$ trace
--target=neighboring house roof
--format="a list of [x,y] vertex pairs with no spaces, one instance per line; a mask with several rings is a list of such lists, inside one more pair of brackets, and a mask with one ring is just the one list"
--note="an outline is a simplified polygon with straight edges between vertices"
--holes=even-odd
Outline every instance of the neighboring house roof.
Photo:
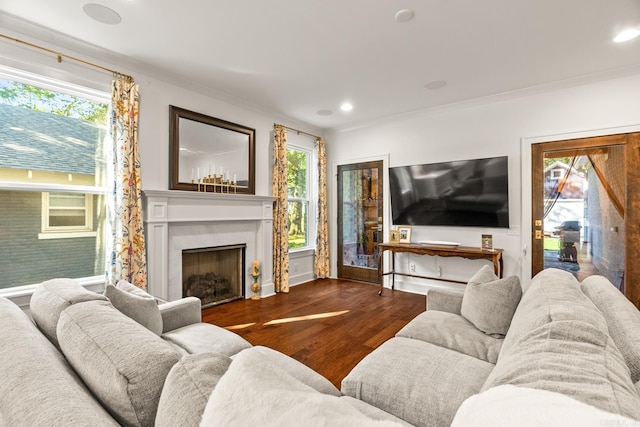
[[96,171],[96,145],[106,137],[106,126],[80,119],[3,104],[0,104],[0,168],[22,169],[94,175]]
[[[563,169],[568,170],[570,166],[566,163],[561,161],[556,161],[546,167],[545,166],[544,172],[545,174],[550,171],[554,169],[562,168]],[[571,171],[570,169],[571,174],[579,176],[584,178],[582,174],[577,171],[574,167],[571,167]]]

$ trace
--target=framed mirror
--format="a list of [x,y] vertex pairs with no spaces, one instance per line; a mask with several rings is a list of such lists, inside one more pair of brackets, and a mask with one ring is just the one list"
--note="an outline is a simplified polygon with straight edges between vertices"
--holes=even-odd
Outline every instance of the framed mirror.
[[247,127],[174,106],[170,106],[170,189],[175,190],[200,191],[223,193],[255,194],[255,130]]

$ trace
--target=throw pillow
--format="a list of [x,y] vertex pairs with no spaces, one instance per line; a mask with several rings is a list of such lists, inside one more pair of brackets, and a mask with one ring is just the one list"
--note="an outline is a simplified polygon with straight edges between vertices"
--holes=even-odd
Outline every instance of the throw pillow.
[[477,328],[486,334],[498,337],[505,337],[514,314],[522,295],[522,291],[518,277],[514,276],[498,279],[489,266],[483,266],[469,281],[465,289],[460,314]]
[[210,352],[183,356],[179,362],[174,365],[167,377],[162,390],[155,422],[155,427],[196,426],[200,424],[201,418],[210,395],[220,379],[225,373],[231,363],[231,358],[217,353]]
[[105,289],[104,294],[111,302],[114,307],[127,316],[133,319],[153,332],[157,335],[161,335],[163,330],[163,323],[161,314],[155,298],[143,290],[135,286],[128,282],[122,280],[115,286],[111,285],[107,285]]

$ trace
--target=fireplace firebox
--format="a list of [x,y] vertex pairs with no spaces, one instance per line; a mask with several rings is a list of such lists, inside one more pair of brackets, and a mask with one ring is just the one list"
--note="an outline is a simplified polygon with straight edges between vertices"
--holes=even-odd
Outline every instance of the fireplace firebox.
[[241,244],[214,247],[187,249],[182,251],[182,271],[183,297],[191,296],[198,297],[202,302],[202,308],[206,308],[235,300],[244,298],[245,280],[245,258],[246,244]]

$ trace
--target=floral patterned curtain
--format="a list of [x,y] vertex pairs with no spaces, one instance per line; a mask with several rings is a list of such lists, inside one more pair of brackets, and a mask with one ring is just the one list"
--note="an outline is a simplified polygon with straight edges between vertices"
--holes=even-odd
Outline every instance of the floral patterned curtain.
[[314,265],[317,278],[328,278],[330,274],[329,239],[328,222],[327,185],[326,156],[326,149],[325,144],[322,138],[318,138],[316,142],[318,159],[318,181],[317,232],[316,247]]
[[289,267],[288,240],[288,216],[287,212],[288,208],[287,187],[287,157],[286,140],[287,136],[286,129],[281,125],[274,125],[274,153],[273,186],[272,192],[275,199],[273,213],[273,278],[276,292],[289,293],[289,280],[288,271]]
[[108,217],[111,233],[107,241],[107,253],[109,257],[106,269],[107,282],[113,284],[123,279],[143,289],[147,289],[147,271],[141,193],[140,162],[138,148],[138,105],[139,101],[138,86],[128,79],[117,77],[112,83],[112,108],[110,122],[111,149],[108,154],[108,182],[114,185],[107,197]]

